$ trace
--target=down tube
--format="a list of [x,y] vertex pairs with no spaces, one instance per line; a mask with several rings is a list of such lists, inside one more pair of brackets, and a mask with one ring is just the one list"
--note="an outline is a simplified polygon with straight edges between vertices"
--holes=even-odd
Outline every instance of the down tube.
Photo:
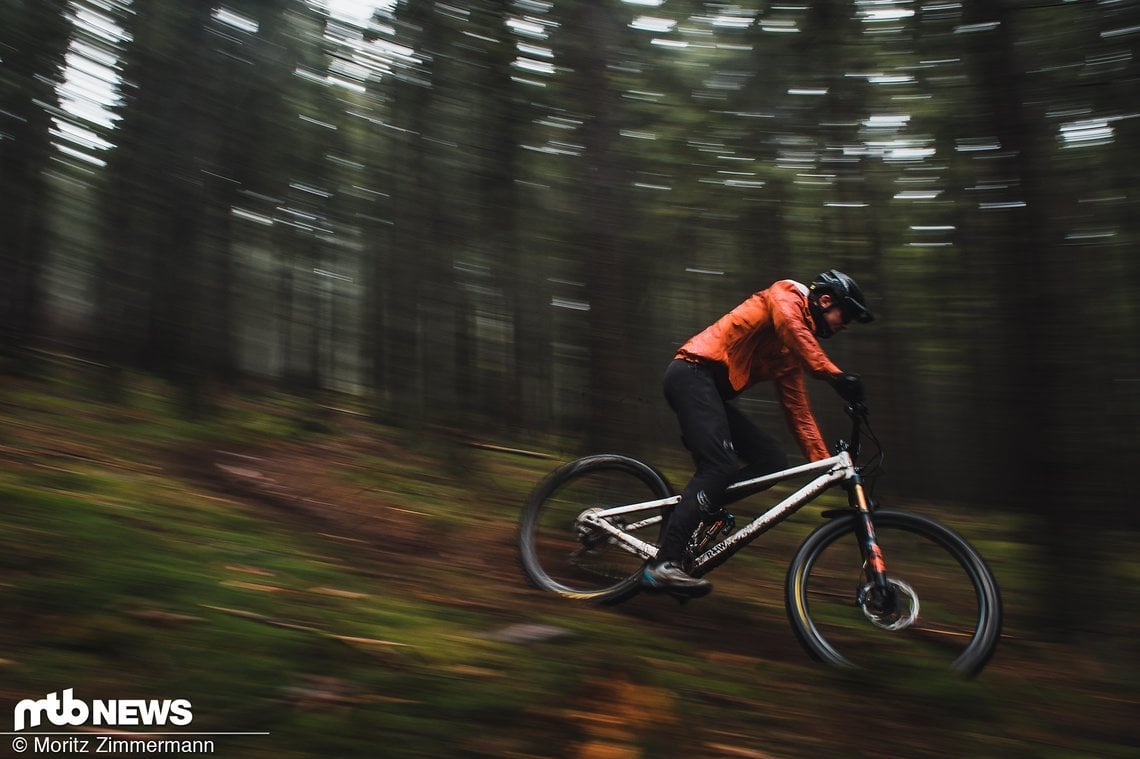
[[695,559],[693,565],[694,572],[704,574],[723,563],[737,551],[793,514],[835,483],[847,477],[847,472],[841,469],[829,472],[813,480],[730,536],[710,548]]

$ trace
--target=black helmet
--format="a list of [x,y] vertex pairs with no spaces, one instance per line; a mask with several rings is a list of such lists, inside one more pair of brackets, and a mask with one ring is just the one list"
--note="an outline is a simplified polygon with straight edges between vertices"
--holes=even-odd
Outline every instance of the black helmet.
[[823,294],[830,294],[840,309],[846,322],[855,321],[862,323],[869,323],[875,318],[866,306],[864,297],[858,284],[849,276],[835,269],[820,274],[809,286],[810,299],[818,303],[819,296]]

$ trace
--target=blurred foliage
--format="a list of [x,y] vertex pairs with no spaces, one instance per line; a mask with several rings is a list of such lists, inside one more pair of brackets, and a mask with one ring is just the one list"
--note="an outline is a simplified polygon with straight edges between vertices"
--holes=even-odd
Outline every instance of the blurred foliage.
[[[349,14],[340,0],[231,0],[193,4],[146,0],[6,0],[0,4],[0,349],[6,370],[32,372],[45,355],[70,354],[99,369],[102,396],[123,400],[124,377],[141,368],[174,384],[185,419],[208,418],[225,390],[266,379],[303,394],[345,390],[366,401],[369,414],[419,440],[450,429],[519,445],[676,455],[675,430],[659,394],[660,373],[676,345],[759,287],[837,266],[859,279],[881,319],[826,346],[840,365],[867,377],[877,429],[892,444],[883,499],[936,498],[1025,525],[1041,557],[1036,597],[1042,628],[1075,640],[1119,612],[1106,581],[1115,571],[1102,547],[1138,523],[1119,471],[1140,452],[1140,377],[1136,190],[1139,3],[995,0],[931,3],[812,0],[796,4],[513,0],[364,2],[369,12]],[[844,433],[843,420],[824,387],[817,401],[829,437]],[[746,407],[774,430],[783,422],[761,389]]]

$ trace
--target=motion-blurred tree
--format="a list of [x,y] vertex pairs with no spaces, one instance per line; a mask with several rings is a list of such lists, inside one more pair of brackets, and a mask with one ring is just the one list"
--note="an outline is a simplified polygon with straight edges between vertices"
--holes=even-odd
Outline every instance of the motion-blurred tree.
[[[99,257],[95,327],[109,364],[152,369],[179,381],[193,405],[206,382],[261,372],[308,390],[374,390],[378,415],[412,424],[433,420],[535,439],[552,431],[576,447],[659,446],[672,426],[658,389],[661,368],[680,341],[777,276],[807,278],[826,266],[849,267],[865,284],[881,320],[827,348],[869,378],[877,417],[892,437],[895,490],[1041,514],[1046,548],[1063,558],[1072,535],[1089,542],[1115,526],[1136,527],[1116,471],[1138,449],[1140,346],[1133,294],[1140,275],[1133,249],[1140,221],[1130,168],[1140,148],[1136,114],[1140,4],[986,1],[932,4],[823,2],[747,6],[689,0],[656,6],[581,0],[486,0],[465,4],[412,1],[383,6],[369,22],[335,18],[306,0],[228,0],[218,3],[100,2],[126,31],[93,54],[123,76],[107,147],[81,165],[52,147],[51,116],[67,116],[55,100],[69,38],[81,40],[83,24],[68,19],[66,2],[0,5],[4,267],[0,283],[5,352],[52,330],[34,297],[48,256],[41,233],[58,209],[97,199],[62,233],[70,259]],[[1063,564],[1065,609],[1111,569],[1073,559]],[[68,186],[66,204],[44,197],[45,167],[58,164],[71,173],[46,173],[54,187]],[[760,389],[752,409],[782,426]],[[105,226],[101,243],[85,239],[91,217]]]
[[[104,356],[114,366],[141,366],[173,378],[184,388],[191,409],[201,403],[202,382],[235,374],[232,309],[231,213],[239,194],[259,188],[284,197],[283,175],[275,168],[274,147],[294,134],[280,128],[278,94],[266,86],[281,79],[274,73],[291,62],[283,44],[292,38],[280,32],[281,15],[295,0],[249,2],[240,8],[252,15],[237,17],[249,26],[224,24],[208,4],[175,5],[139,0],[125,22],[134,40],[124,55],[122,120],[107,167],[109,190],[104,199],[106,235],[99,279],[99,320]],[[277,40],[257,48],[251,39],[256,31],[276,35]],[[278,149],[278,156],[297,152]]]
[[71,25],[64,12],[68,5],[66,0],[14,0],[0,5],[0,199],[0,236],[3,240],[0,252],[0,358],[14,357],[40,328],[44,315],[39,311],[40,277],[47,254],[46,233],[52,221],[46,212],[49,205],[46,171],[52,149],[51,138],[52,119],[60,104],[56,89],[62,80]]

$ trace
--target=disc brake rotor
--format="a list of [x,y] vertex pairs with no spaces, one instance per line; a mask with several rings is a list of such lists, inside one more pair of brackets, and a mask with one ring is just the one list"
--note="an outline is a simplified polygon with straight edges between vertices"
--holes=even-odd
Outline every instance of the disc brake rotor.
[[867,619],[880,628],[892,631],[902,630],[910,627],[918,618],[920,607],[919,598],[911,586],[900,580],[891,577],[888,581],[889,588],[885,590],[877,588],[869,583],[863,586],[858,593],[857,602]]

